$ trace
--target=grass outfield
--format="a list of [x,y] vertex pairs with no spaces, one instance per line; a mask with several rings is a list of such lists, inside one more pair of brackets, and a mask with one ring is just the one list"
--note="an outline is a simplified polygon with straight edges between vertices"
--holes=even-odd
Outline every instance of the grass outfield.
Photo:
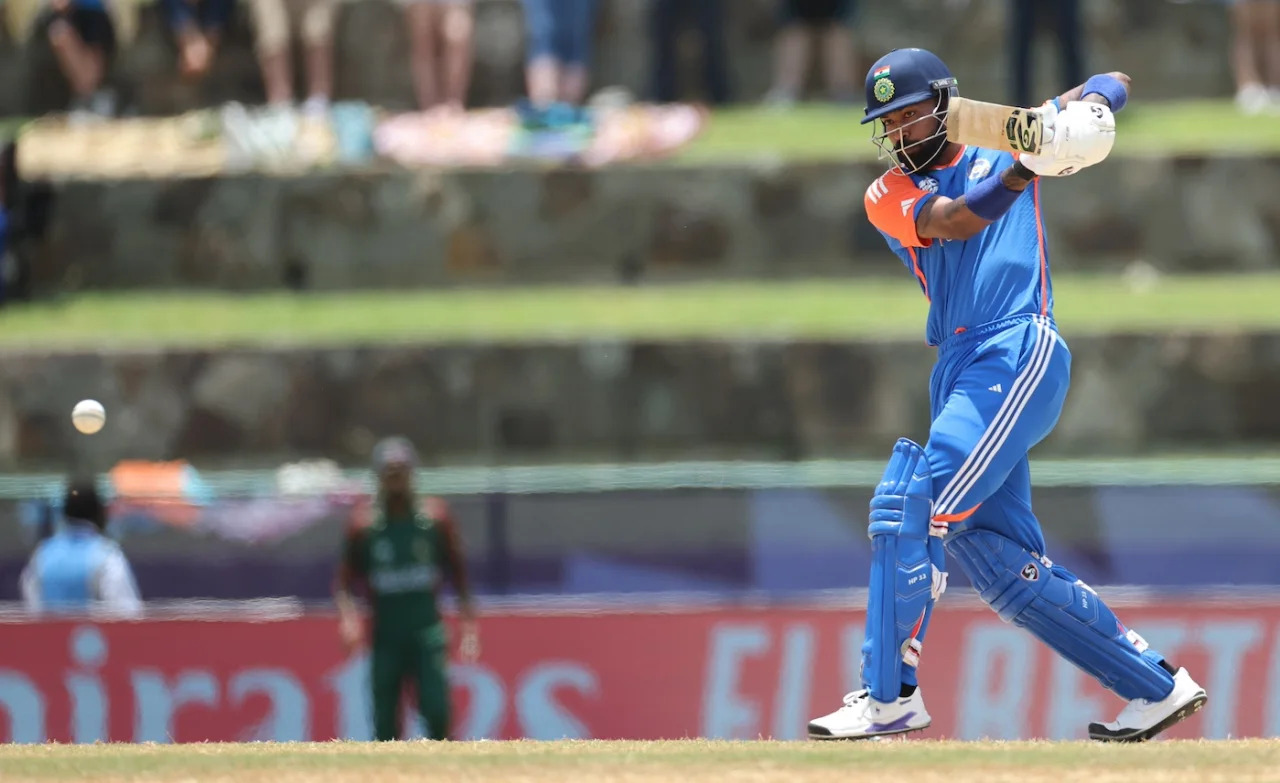
[[65,781],[258,781],[385,782],[415,780],[615,783],[625,781],[785,781],[795,783],[908,780],[914,783],[941,783],[1049,780],[1056,782],[1121,783],[1168,783],[1174,781],[1274,781],[1280,779],[1280,740],[1173,741],[1124,746],[1038,742],[934,742],[834,743],[724,742],[689,740],[661,742],[560,741],[556,742],[399,743],[382,745],[362,743],[282,744],[11,746],[0,748],[0,780]]
[[[352,344],[484,340],[527,341],[564,339],[757,337],[863,339],[921,339],[927,305],[913,279],[904,272],[898,278],[787,283],[736,283],[633,287],[556,287],[489,290],[359,293],[336,295],[171,295],[145,294],[77,296],[61,303],[0,308],[0,348],[17,349],[299,344]],[[1056,311],[1061,328],[1069,336],[1118,331],[1224,331],[1280,328],[1280,275],[1166,276],[1146,288],[1117,277],[1065,277],[1056,281]]]
[[[875,158],[869,127],[858,125],[863,112],[859,107],[802,106],[790,111],[775,111],[756,107],[715,111],[703,135],[675,159],[677,163],[726,162],[747,158],[778,156],[790,159],[832,159],[865,160]],[[1275,116],[1251,116],[1240,113],[1229,99],[1219,101],[1133,102],[1118,116],[1115,155],[1196,153],[1213,154],[1270,153],[1280,151],[1280,123]]]

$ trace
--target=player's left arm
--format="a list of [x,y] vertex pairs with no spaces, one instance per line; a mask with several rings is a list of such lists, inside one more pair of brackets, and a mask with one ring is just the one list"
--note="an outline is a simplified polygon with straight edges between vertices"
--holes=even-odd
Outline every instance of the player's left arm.
[[1047,127],[1052,129],[1052,138],[1038,155],[1021,154],[1018,159],[1028,168],[1043,176],[1067,176],[1104,161],[1115,143],[1115,116],[1127,104],[1131,82],[1127,74],[1117,71],[1093,75],[1084,83],[1045,103],[1040,109]]
[[1108,106],[1114,113],[1120,111],[1127,102],[1132,82],[1131,78],[1123,72],[1116,71],[1094,76],[1084,83],[1067,91],[1055,99],[1060,109],[1075,101],[1084,101],[1100,103]]
[[444,540],[443,565],[448,573],[458,599],[459,613],[462,623],[461,651],[464,659],[473,660],[478,656],[478,635],[474,605],[472,599],[465,560],[455,518],[444,500],[430,497],[427,502],[429,514],[439,527]]

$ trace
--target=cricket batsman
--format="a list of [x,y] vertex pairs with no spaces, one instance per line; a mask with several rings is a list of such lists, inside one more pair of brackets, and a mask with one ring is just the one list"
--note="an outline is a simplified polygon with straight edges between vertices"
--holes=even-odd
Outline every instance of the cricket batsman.
[[371,521],[352,530],[346,541],[336,579],[335,600],[339,613],[341,634],[350,651],[358,647],[362,638],[361,619],[351,593],[356,580],[366,586],[372,614],[370,668],[375,740],[390,741],[402,736],[398,720],[403,688],[409,682],[416,684],[418,709],[431,739],[450,740],[452,711],[447,673],[448,651],[447,631],[438,608],[437,594],[444,572],[451,577],[459,602],[462,625],[460,651],[464,660],[474,660],[478,654],[478,637],[460,544],[449,509],[439,498],[426,498],[420,507],[412,483],[418,455],[410,442],[399,437],[382,440],[375,448],[373,462],[378,478],[378,496]]
[[922,49],[899,49],[880,58],[867,74],[865,123],[879,121],[871,139],[894,166],[866,189],[864,204],[870,220],[914,276],[930,303],[926,340],[938,350],[930,386],[932,424],[925,445],[898,439],[870,503],[871,571],[860,689],[845,696],[842,707],[808,724],[811,739],[861,739],[921,730],[931,725],[916,675],[933,605],[946,586],[945,550],[966,574],[980,597],[1004,620],[1023,628],[1127,702],[1114,721],[1089,724],[1088,735],[1099,742],[1149,740],[1200,709],[1207,692],[1122,622],[1090,587],[1047,556],[1044,536],[1032,508],[1028,451],[1049,434],[1059,417],[1069,385],[1070,352],[1056,329],[1040,189],[1041,177],[1066,176],[1103,161],[1114,143],[1114,115],[1126,105],[1130,78],[1121,73],[1100,74],[1040,107],[1052,136],[1039,156],[1020,155],[960,145],[945,138],[949,99],[958,96],[957,81],[939,57]]

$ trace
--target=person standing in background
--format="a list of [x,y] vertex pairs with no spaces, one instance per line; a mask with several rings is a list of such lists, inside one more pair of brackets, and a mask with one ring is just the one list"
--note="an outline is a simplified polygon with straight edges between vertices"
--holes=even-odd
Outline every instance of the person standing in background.
[[1037,44],[1037,35],[1043,22],[1048,22],[1048,27],[1053,30],[1060,58],[1062,84],[1077,84],[1084,81],[1084,59],[1081,31],[1081,14],[1079,0],[1010,0],[1009,49],[1011,60],[1012,100],[1014,106],[1029,107],[1033,92],[1033,68],[1032,53]]
[[295,33],[300,37],[303,47],[308,95],[301,105],[304,113],[311,116],[324,116],[328,111],[334,88],[334,31],[338,0],[248,0],[255,27],[256,48],[268,105],[276,108],[291,107],[294,102],[294,82],[292,60],[292,43]]
[[339,615],[339,632],[349,651],[359,648],[364,634],[352,590],[358,582],[365,586],[371,611],[370,679],[376,741],[391,741],[405,735],[398,721],[402,687],[411,681],[417,688],[419,714],[426,724],[429,739],[450,740],[452,729],[452,707],[448,676],[448,633],[438,606],[438,594],[444,577],[450,577],[458,597],[463,631],[459,650],[464,660],[474,660],[479,651],[479,641],[461,546],[453,519],[443,500],[428,497],[420,506],[413,484],[418,454],[407,438],[386,438],[375,447],[373,460],[378,479],[378,494],[371,520],[349,531],[335,581],[335,602]]
[[782,0],[780,10],[782,26],[776,41],[774,84],[765,101],[778,106],[789,106],[800,100],[804,92],[804,81],[814,49],[821,48],[828,98],[837,103],[851,103],[858,99],[855,77],[854,50],[851,26],[855,7],[854,0]]
[[523,109],[525,125],[559,127],[579,124],[584,121],[582,107],[590,86],[589,64],[597,10],[597,0],[524,0],[527,34],[526,78],[529,106]]
[[1236,89],[1235,101],[1242,112],[1256,114],[1269,109],[1280,109],[1280,0],[1222,0],[1230,7],[1232,23],[1231,61]]
[[115,616],[133,617],[141,614],[142,604],[132,570],[119,545],[105,535],[107,512],[91,479],[75,479],[69,485],[62,507],[63,524],[53,534],[38,545],[20,579],[21,594],[27,611],[34,614],[59,613],[103,613]]
[[423,111],[442,106],[459,113],[465,109],[472,69],[474,22],[473,0],[399,0],[403,5],[408,31],[413,81],[419,108]]
[[685,23],[692,20],[701,42],[701,62],[703,70],[703,88],[709,104],[720,105],[730,102],[730,91],[724,30],[725,20],[723,0],[654,0],[651,13],[651,39],[654,99],[660,103],[675,103],[678,99],[678,44]]

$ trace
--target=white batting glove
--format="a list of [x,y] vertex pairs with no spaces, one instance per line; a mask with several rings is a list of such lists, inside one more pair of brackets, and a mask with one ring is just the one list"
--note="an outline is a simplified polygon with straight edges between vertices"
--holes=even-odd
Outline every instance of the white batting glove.
[[1050,104],[1040,109],[1045,115],[1047,141],[1041,155],[1021,155],[1020,160],[1024,166],[1042,176],[1068,176],[1103,161],[1109,154],[1115,142],[1115,121],[1111,110],[1102,104],[1074,100],[1059,112]]

